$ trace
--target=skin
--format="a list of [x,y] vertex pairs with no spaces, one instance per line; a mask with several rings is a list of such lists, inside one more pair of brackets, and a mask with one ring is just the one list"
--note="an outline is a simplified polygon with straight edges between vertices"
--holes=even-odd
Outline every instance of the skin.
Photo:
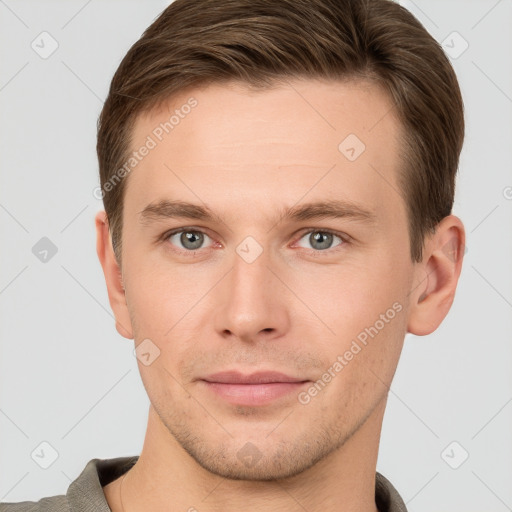
[[[435,233],[426,239],[422,262],[414,263],[410,258],[406,208],[398,184],[400,126],[386,94],[372,83],[295,80],[274,89],[256,92],[235,84],[214,85],[179,93],[161,109],[139,116],[134,129],[133,149],[140,147],[155,127],[193,96],[199,103],[129,174],[124,202],[122,270],[114,257],[105,212],[96,215],[97,247],[118,332],[138,345],[147,337],[160,349],[160,356],[147,366],[136,360],[150,403],[146,436],[140,458],[124,479],[120,506],[120,478],[103,487],[110,508],[115,512],[180,510],[217,511],[342,511],[375,512],[375,474],[382,422],[389,388],[397,366],[406,333],[425,336],[436,329],[451,307],[462,265],[465,236],[462,221],[452,214],[441,221]],[[299,403],[296,391],[260,407],[233,405],[209,390],[199,378],[221,370],[236,369],[247,375],[257,370],[275,370],[307,381],[300,390],[308,390],[351,346],[352,341],[397,302],[402,308],[307,404]],[[327,199],[351,200],[375,215],[373,223],[344,217],[291,221],[280,218],[284,208]],[[163,199],[179,200],[209,206],[223,222],[170,218],[143,224],[138,213],[148,204]],[[155,241],[172,228],[193,228],[206,234],[194,257],[179,235]],[[352,132],[367,146],[357,160],[349,161],[337,147]],[[247,236],[253,237],[264,251],[250,264],[235,251]],[[349,237],[344,242],[335,235],[326,249],[309,237],[325,228]],[[248,442],[257,462],[251,465],[236,455]]]

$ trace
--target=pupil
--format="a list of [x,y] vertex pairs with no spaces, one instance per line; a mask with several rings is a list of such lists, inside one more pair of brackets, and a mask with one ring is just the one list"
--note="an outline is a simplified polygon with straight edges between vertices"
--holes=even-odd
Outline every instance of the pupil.
[[[182,234],[182,239],[181,241],[184,246],[190,249],[196,249],[200,247],[202,239],[200,234],[196,232],[186,232]],[[192,247],[189,246],[188,243],[192,243]]]
[[[329,247],[331,239],[332,239],[332,235],[329,233],[316,232],[310,236],[315,243],[319,241],[320,241],[320,247],[317,246],[317,248],[324,249]],[[314,247],[314,245],[312,242],[312,246]],[[323,239],[323,244],[322,242]]]

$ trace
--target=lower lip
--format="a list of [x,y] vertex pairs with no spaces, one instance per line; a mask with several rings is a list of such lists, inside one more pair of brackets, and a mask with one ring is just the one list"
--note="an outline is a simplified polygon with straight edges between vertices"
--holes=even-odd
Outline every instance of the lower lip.
[[259,384],[243,384],[221,383],[202,381],[206,384],[207,388],[230,403],[238,405],[254,406],[267,404],[292,393],[298,393],[301,387],[307,384],[307,382],[282,382]]

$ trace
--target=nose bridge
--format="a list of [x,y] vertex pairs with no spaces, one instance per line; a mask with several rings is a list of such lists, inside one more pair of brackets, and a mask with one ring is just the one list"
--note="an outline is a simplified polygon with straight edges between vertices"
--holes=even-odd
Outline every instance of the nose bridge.
[[273,272],[277,271],[274,267],[272,255],[253,237],[246,237],[235,249],[232,260],[232,269],[223,289],[222,305],[217,317],[217,328],[224,332],[230,331],[234,336],[245,339],[253,339],[258,336],[260,332],[274,330],[276,335],[283,332],[287,328],[288,317],[282,285]]
[[231,284],[233,295],[239,296],[239,301],[254,300],[269,292],[269,288],[272,284],[268,276],[272,274],[268,268],[271,264],[268,250],[264,250],[263,246],[256,242],[254,238],[249,237],[237,246],[233,260],[233,267],[231,280]]

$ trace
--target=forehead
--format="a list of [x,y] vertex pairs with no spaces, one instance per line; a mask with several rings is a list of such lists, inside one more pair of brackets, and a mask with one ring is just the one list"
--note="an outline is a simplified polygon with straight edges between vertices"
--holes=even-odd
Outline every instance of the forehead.
[[355,198],[379,208],[387,192],[389,200],[398,201],[391,196],[398,193],[399,141],[401,130],[388,95],[373,83],[360,81],[330,82],[311,80],[295,80],[268,90],[253,90],[239,84],[221,84],[182,91],[156,110],[140,115],[135,122],[131,149],[136,152],[144,146],[151,147],[130,171],[125,194],[125,209],[139,211],[150,202],[171,198],[213,205],[230,204],[236,198],[255,208],[269,208],[269,200],[279,209],[284,204],[293,205],[307,194],[309,200],[316,196]]

